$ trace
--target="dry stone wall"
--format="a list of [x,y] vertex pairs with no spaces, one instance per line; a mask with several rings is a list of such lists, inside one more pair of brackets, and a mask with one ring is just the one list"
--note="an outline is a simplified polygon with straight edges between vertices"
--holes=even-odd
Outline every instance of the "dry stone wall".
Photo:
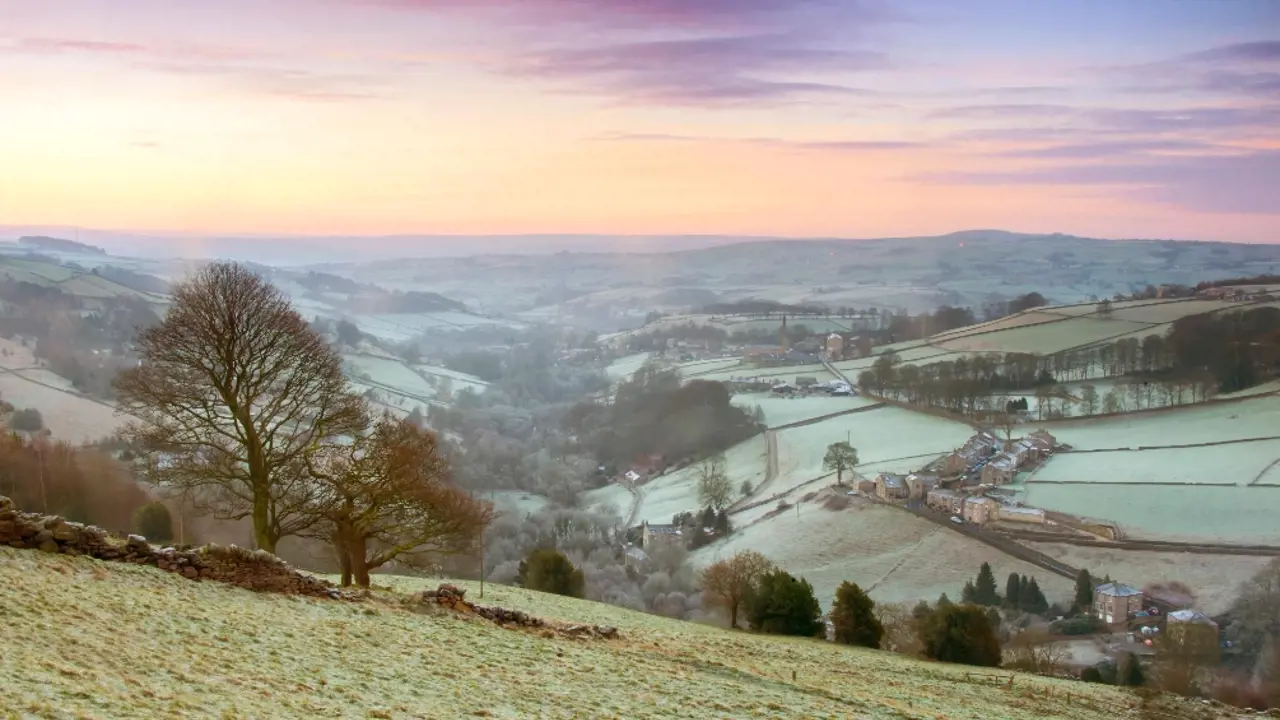
[[101,560],[153,566],[193,580],[213,580],[260,592],[272,592],[338,599],[343,596],[332,583],[300,572],[271,553],[211,545],[193,549],[155,548],[140,536],[132,535],[122,542],[103,529],[68,521],[61,517],[19,512],[9,498],[0,496],[0,544],[20,549],[34,549],[49,553],[94,557]]

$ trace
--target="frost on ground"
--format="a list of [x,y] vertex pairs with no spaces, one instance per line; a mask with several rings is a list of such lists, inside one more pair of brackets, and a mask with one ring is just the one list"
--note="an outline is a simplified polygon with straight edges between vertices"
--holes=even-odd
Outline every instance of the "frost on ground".
[[965,582],[974,578],[982,562],[988,562],[1001,580],[1012,572],[1035,576],[1050,601],[1070,601],[1071,581],[1002,553],[996,549],[898,509],[881,506],[862,499],[853,500],[849,508],[836,511],[825,509],[822,496],[803,502],[803,495],[787,499],[793,506],[779,512],[771,505],[750,512],[757,516],[749,521],[746,512],[733,518],[740,528],[726,540],[698,550],[691,559],[701,567],[746,549],[759,551],[792,573],[810,581],[822,606],[829,609],[836,588],[843,580],[855,581],[878,601],[914,603],[921,599],[935,600],[943,591],[956,600]]
[[780,397],[767,393],[746,393],[734,395],[731,400],[733,405],[749,409],[759,405],[764,414],[767,426],[776,427],[841,412],[846,412],[875,405],[878,401],[859,396],[844,396]]
[[[31,717],[350,717],[431,718],[460,716],[581,718],[810,717],[997,719],[1004,718],[1104,718],[1125,714],[1135,698],[1117,688],[1019,675],[1010,690],[989,671],[919,661],[811,640],[769,638],[644,615],[601,604],[488,585],[482,600],[474,583],[466,583],[469,598],[568,622],[617,626],[623,639],[576,641],[505,628],[446,612],[417,613],[394,604],[324,601],[262,595],[210,583],[194,583],[158,570],[0,548],[0,621],[7,630],[0,666],[6,710]],[[424,589],[428,581],[378,577],[405,592]]]

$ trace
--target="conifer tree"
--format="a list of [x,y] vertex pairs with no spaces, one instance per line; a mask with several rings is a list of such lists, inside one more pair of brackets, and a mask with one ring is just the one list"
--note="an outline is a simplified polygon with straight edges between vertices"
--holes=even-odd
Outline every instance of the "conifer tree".
[[1020,587],[1021,579],[1017,573],[1011,573],[1007,580],[1005,598],[1004,597],[1005,606],[1010,609],[1020,609]]
[[993,572],[989,564],[984,561],[974,584],[975,590],[974,600],[975,604],[990,606],[997,605],[1001,602]]
[[857,584],[845,581],[838,587],[832,607],[830,618],[834,626],[834,638],[836,642],[878,649],[885,630],[874,613],[875,604]]
[[1093,581],[1087,569],[1081,569],[1077,576],[1076,581],[1074,600],[1074,608],[1077,612],[1088,613],[1092,607],[1093,601]]

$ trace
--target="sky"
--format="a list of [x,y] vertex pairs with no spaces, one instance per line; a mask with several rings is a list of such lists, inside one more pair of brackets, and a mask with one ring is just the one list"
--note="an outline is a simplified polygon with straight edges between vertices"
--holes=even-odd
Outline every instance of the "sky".
[[0,225],[89,227],[174,235],[697,234],[799,237],[893,237],[987,228],[1093,236],[1280,242],[1280,2],[1273,0],[284,0],[0,0]]

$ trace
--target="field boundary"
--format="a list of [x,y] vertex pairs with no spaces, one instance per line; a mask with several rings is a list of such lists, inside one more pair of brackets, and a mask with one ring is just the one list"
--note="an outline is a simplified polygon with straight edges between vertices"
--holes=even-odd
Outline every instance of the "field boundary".
[[849,409],[786,424],[768,428],[769,432],[779,431],[797,428],[815,424],[847,415],[880,409],[888,405],[884,402],[879,402],[872,405]]
[[1280,546],[1264,545],[1236,545],[1225,543],[1205,543],[1151,540],[1125,540],[1111,541],[1030,530],[1008,530],[994,530],[994,532],[1013,538],[1046,543],[1058,543],[1115,550],[1157,552],[1182,552],[1202,554],[1248,556],[1273,556],[1280,557]]
[[1135,447],[1061,450],[1058,454],[1082,454],[1124,452],[1135,452],[1157,450],[1166,450],[1200,448],[1227,445],[1269,441],[1280,440],[1280,436],[1262,436],[1257,437],[1197,443],[1162,445],[1142,445]]

